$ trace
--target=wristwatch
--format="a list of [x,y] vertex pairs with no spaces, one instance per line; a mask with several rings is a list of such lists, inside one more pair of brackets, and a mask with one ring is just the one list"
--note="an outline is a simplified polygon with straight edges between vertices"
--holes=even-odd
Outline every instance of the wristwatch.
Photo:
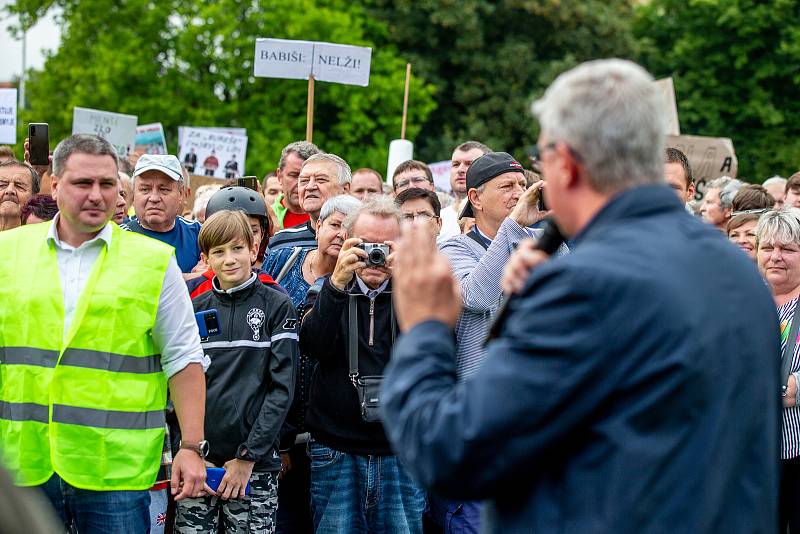
[[187,442],[179,441],[179,449],[186,449],[191,450],[197,453],[201,458],[205,459],[208,455],[210,451],[210,446],[207,440],[203,440],[199,442]]

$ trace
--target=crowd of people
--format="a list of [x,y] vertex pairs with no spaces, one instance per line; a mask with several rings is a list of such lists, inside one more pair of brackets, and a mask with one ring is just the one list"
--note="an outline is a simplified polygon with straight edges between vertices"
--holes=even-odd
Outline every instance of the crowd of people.
[[[649,75],[633,63],[611,60],[585,64],[561,76],[534,107],[542,127],[537,158],[529,170],[509,154],[470,139],[453,148],[449,192],[436,191],[430,166],[418,160],[403,161],[386,181],[372,168],[352,170],[346,160],[307,141],[290,142],[280,153],[278,167],[253,188],[243,187],[226,164],[227,183],[191,189],[192,162],[149,153],[123,161],[102,138],[75,134],[57,143],[49,166],[31,167],[27,156],[0,147],[0,294],[0,458],[17,486],[40,489],[57,521],[70,532],[285,533],[393,533],[711,531],[800,532],[800,352],[795,315],[800,289],[800,173],[755,185],[725,176],[709,182],[699,203],[691,164],[680,150],[664,147],[663,122]],[[550,256],[535,246],[554,222],[565,238]],[[494,322],[500,338],[486,340]]]

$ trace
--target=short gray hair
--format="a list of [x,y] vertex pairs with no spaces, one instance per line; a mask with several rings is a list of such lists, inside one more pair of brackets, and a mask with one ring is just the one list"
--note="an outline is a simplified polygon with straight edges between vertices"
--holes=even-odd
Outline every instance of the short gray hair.
[[757,243],[791,243],[800,245],[800,209],[794,208],[784,208],[779,210],[772,210],[765,213],[760,217],[756,229],[756,235]]
[[367,202],[362,203],[360,207],[348,215],[343,222],[348,235],[352,237],[354,227],[359,217],[363,214],[367,214],[383,218],[394,218],[399,226],[401,219],[401,213],[393,199],[386,195],[381,195],[370,198]]
[[307,159],[303,165],[304,166],[309,163],[322,161],[323,162],[333,162],[337,167],[338,181],[341,186],[352,182],[352,177],[351,168],[343,158],[331,153],[319,153],[311,156]]
[[787,179],[780,176],[776,175],[764,181],[762,185],[765,187],[775,184],[777,184],[784,188],[786,187]]
[[307,141],[297,141],[289,144],[282,150],[279,162],[279,167],[282,171],[286,164],[286,160],[290,154],[294,153],[300,158],[305,161],[310,157],[321,152],[319,148],[314,143]]
[[72,154],[77,153],[100,156],[112,156],[118,173],[119,161],[118,156],[113,146],[106,140],[95,135],[81,134],[74,134],[59,142],[54,151],[52,163],[53,169],[53,174],[60,177],[64,171],[67,160]]
[[320,223],[336,212],[341,213],[346,217],[361,206],[361,201],[351,195],[344,194],[331,197],[322,206],[318,219]]
[[739,191],[745,184],[742,181],[726,176],[718,178],[708,183],[707,190],[718,189],[719,191],[720,204],[722,208],[732,208],[733,200]]
[[598,192],[609,193],[623,190],[634,185],[663,183],[663,161],[666,121],[659,95],[651,75],[638,65],[627,60],[610,59],[587,62],[559,76],[532,108],[540,123],[543,134],[551,142],[565,142],[587,169],[591,184]]

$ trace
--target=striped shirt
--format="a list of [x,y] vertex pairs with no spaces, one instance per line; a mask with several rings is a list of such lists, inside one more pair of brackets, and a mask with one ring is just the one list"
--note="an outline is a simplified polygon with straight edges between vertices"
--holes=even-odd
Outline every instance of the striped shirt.
[[[501,296],[500,282],[505,264],[518,242],[527,237],[540,237],[542,230],[524,228],[510,218],[505,218],[496,235],[486,249],[469,235],[463,234],[450,238],[440,245],[440,251],[448,258],[456,278],[460,283],[464,307],[455,329],[456,341],[457,375],[460,380],[476,372],[484,360],[486,352],[483,346],[492,318],[496,312]],[[557,255],[566,253],[566,247],[562,246]]]
[[[800,456],[800,405],[787,408],[783,408],[782,423],[781,459],[789,459]],[[785,349],[792,321],[797,307],[798,299],[796,298],[780,306],[777,310],[780,322],[781,338],[781,356]],[[790,372],[795,375],[797,381],[800,370],[800,343],[795,343]]]

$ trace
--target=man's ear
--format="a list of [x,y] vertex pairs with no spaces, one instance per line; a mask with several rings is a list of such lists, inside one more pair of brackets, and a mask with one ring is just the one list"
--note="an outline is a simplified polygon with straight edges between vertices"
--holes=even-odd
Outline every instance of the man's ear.
[[344,194],[349,194],[350,190],[350,185],[351,185],[348,181],[348,183],[343,184],[342,188]]
[[479,193],[476,188],[472,188],[467,191],[467,197],[472,206],[474,211],[482,211],[482,204],[479,197]]
[[58,192],[57,183],[58,185],[58,177],[55,175],[51,175],[51,180],[50,184],[51,190],[51,195],[54,200],[57,200]]
[[688,186],[687,191],[687,196],[686,201],[688,202],[694,199],[695,193],[695,185],[693,182]]

